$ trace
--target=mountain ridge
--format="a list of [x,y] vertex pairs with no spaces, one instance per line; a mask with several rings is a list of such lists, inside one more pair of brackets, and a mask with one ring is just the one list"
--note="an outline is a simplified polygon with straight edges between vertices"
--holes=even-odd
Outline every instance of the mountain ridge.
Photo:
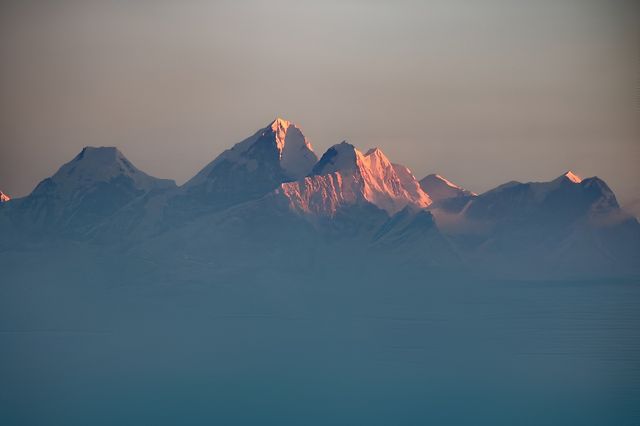
[[292,209],[300,212],[321,215],[332,216],[340,206],[362,202],[369,202],[393,215],[408,205],[425,208],[432,202],[429,196],[421,190],[417,181],[405,166],[392,164],[380,149],[374,147],[363,154],[352,145],[344,141],[329,148],[314,167],[310,175],[299,181],[281,184],[279,192],[288,198]]
[[221,153],[181,187],[186,192],[206,203],[227,206],[261,196],[277,187],[280,183],[301,178],[310,172],[317,159],[310,143],[295,124],[277,117],[268,125],[247,138]]
[[[640,225],[636,219],[625,215],[608,185],[600,177],[582,178],[570,171],[548,182],[509,182],[478,195],[434,173],[418,181],[409,169],[388,159],[378,147],[363,152],[345,141],[331,147],[318,159],[303,132],[293,123],[279,118],[219,155],[184,185],[177,187],[173,181],[155,178],[139,170],[115,147],[88,147],[37,186],[28,196],[5,203],[0,211],[0,231],[7,236],[2,245],[6,249],[25,241],[46,241],[50,236],[123,250],[160,253],[167,258],[184,250],[184,256],[246,256],[259,257],[262,250],[272,250],[274,255],[298,256],[298,252],[320,253],[312,247],[322,241],[322,251],[364,251],[425,267],[469,268],[518,271],[524,274],[539,274],[544,265],[553,265],[554,274],[599,270],[609,273],[637,271],[640,258]],[[581,259],[590,265],[580,266]]]

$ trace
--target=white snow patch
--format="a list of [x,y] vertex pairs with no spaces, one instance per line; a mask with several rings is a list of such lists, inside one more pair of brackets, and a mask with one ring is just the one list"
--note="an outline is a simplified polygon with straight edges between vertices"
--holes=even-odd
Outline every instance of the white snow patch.
[[436,174],[431,174],[422,179],[420,183],[421,188],[435,201],[439,201],[445,199],[468,195],[476,195],[476,194],[457,185],[440,175]]

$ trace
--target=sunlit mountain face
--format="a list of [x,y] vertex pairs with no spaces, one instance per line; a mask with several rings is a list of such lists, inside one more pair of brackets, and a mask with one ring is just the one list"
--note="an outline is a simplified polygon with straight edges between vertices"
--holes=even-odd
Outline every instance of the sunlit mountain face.
[[360,149],[344,141],[317,155],[300,127],[280,117],[222,153],[182,186],[142,172],[115,147],[87,147],[25,197],[12,199],[0,192],[0,330],[1,424],[457,424],[529,424],[635,425],[640,417],[639,330],[640,223],[620,208],[612,189],[599,177],[582,178],[569,171],[544,182],[509,182],[478,195],[436,173],[421,177],[386,156],[380,147]]
[[151,177],[134,166],[116,147],[87,148],[36,187],[29,196],[4,203],[1,213],[7,249],[27,244],[58,242],[80,242],[120,253],[146,253],[162,262],[193,256],[203,262],[225,258],[264,259],[264,251],[284,262],[292,252],[312,262],[345,250],[376,257],[382,264],[402,259],[418,269],[435,267],[453,272],[479,273],[490,277],[555,278],[594,276],[624,276],[638,272],[640,226],[634,217],[624,214],[607,184],[597,177],[582,179],[570,171],[548,182],[510,182],[478,195],[434,173],[418,180],[407,167],[391,162],[379,147],[361,151],[346,141],[332,146],[319,159],[299,127],[280,117],[221,154],[180,188],[169,180]]
[[317,157],[312,148],[310,143],[295,125],[285,120],[279,118],[243,141],[238,143],[217,157],[183,186],[184,192],[194,198],[198,198],[202,203],[225,207],[262,196],[276,188],[280,183],[304,178],[317,162]]

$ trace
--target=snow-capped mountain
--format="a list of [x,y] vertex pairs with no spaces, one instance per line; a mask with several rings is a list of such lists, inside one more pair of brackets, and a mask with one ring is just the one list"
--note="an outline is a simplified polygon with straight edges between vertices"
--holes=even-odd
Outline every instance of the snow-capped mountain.
[[9,201],[11,198],[7,195],[4,192],[0,191],[0,203],[3,203]]
[[[155,233],[151,243],[144,242],[136,249],[143,253],[167,256],[179,247],[187,258],[206,263],[231,265],[240,262],[247,268],[247,263],[282,262],[290,263],[293,258],[307,257],[345,255],[354,250],[368,250],[373,255],[392,251],[403,256],[412,248],[439,247],[440,254],[431,253],[431,260],[425,264],[432,264],[435,259],[453,258],[450,247],[435,225],[430,213],[424,210],[431,202],[427,194],[422,191],[417,180],[406,167],[391,163],[380,149],[372,149],[364,154],[348,143],[344,142],[330,148],[302,179],[282,183],[275,189],[265,195],[220,209],[203,210],[184,221],[169,221],[164,233]],[[185,184],[186,194],[176,196],[172,208],[180,209],[175,200],[188,200],[192,194]],[[318,254],[318,243],[325,247],[322,255]],[[135,204],[118,213],[119,217]],[[136,203],[143,202],[145,198],[139,198]],[[147,220],[135,220],[139,223]]]
[[88,147],[84,148],[74,159],[64,165],[51,177],[40,183],[32,193],[39,194],[46,186],[55,185],[56,194],[63,198],[70,198],[76,196],[78,192],[87,192],[97,184],[112,182],[117,179],[128,179],[133,187],[138,190],[147,191],[155,189],[164,189],[176,186],[173,180],[155,178],[143,172],[137,168],[115,147]]
[[85,147],[74,159],[64,165],[52,176],[40,182],[32,193],[15,204],[14,215],[20,215],[20,221],[50,229],[65,228],[91,227],[123,206],[140,196],[151,191],[171,189],[177,187],[172,180],[155,178],[139,170],[115,147]]
[[475,196],[476,194],[461,187],[455,184],[443,177],[437,174],[430,174],[422,179],[419,183],[423,191],[427,193],[434,202],[438,202],[445,199],[468,196]]
[[53,175],[41,182],[29,196],[4,203],[0,213],[1,250],[24,240],[46,242],[49,236],[111,248],[117,253],[125,249],[162,264],[182,258],[208,265],[270,268],[273,264],[290,265],[292,260],[316,268],[325,261],[340,261],[359,251],[379,262],[390,261],[422,267],[464,267],[478,270],[524,272],[554,271],[585,272],[637,271],[640,260],[640,223],[622,212],[611,189],[598,177],[583,179],[570,171],[549,182],[510,182],[477,196],[438,175],[429,175],[419,182],[407,167],[393,163],[377,147],[364,153],[345,142],[330,147],[319,160],[299,128],[285,120],[277,119],[251,137],[225,151],[183,186],[178,188],[173,181],[151,177],[133,166],[116,148],[87,148]]
[[406,167],[392,164],[379,148],[374,148],[363,154],[352,145],[343,142],[330,148],[313,168],[310,175],[299,181],[283,183],[277,191],[288,200],[290,208],[301,213],[332,217],[342,207],[364,203],[370,203],[392,215],[409,206],[425,208],[431,204],[431,199],[420,187],[416,179]]
[[533,220],[537,221],[549,219],[556,221],[571,221],[586,215],[600,213],[609,213],[620,208],[614,194],[604,181],[596,177],[582,179],[570,171],[549,182],[532,182],[526,183],[510,182],[488,191],[473,199],[466,208],[465,214],[470,218],[483,219],[519,218],[519,220]]
[[303,178],[310,172],[317,160],[310,143],[296,125],[280,118],[278,118],[267,126],[259,130],[253,135],[225,151],[205,167],[182,187],[185,192],[205,203],[224,207],[264,195],[282,183]]
[[223,152],[187,182],[176,190],[150,194],[139,198],[116,213],[92,233],[101,241],[118,239],[137,240],[164,232],[170,228],[175,228],[200,217],[212,214],[269,194],[281,183],[301,178],[310,172],[317,159],[310,143],[296,125],[284,119],[278,118],[246,139]]
[[477,267],[514,269],[520,272],[526,267],[538,273],[549,273],[549,267],[556,273],[591,269],[612,271],[628,267],[640,259],[640,226],[635,218],[625,215],[620,208],[614,194],[604,181],[596,177],[583,179],[570,171],[551,181],[523,183],[512,181],[477,196],[467,196],[442,200],[432,211],[440,228],[453,238],[460,249],[473,259]]

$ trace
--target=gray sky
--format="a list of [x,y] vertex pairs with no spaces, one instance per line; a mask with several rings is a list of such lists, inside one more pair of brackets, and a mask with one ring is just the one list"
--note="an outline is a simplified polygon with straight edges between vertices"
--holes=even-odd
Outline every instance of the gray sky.
[[147,173],[184,182],[223,150],[279,116],[295,121],[311,140],[318,154],[345,138],[363,150],[377,145],[394,161],[408,165],[419,178],[434,171],[479,193],[508,180],[548,180],[571,168],[582,176],[598,175],[606,180],[622,200],[640,212],[640,31],[640,7],[637,1],[572,0],[536,1],[361,1],[191,1],[61,0],[57,1],[3,0],[0,7],[0,189],[14,196],[23,196],[86,145],[116,145],[131,161]]

